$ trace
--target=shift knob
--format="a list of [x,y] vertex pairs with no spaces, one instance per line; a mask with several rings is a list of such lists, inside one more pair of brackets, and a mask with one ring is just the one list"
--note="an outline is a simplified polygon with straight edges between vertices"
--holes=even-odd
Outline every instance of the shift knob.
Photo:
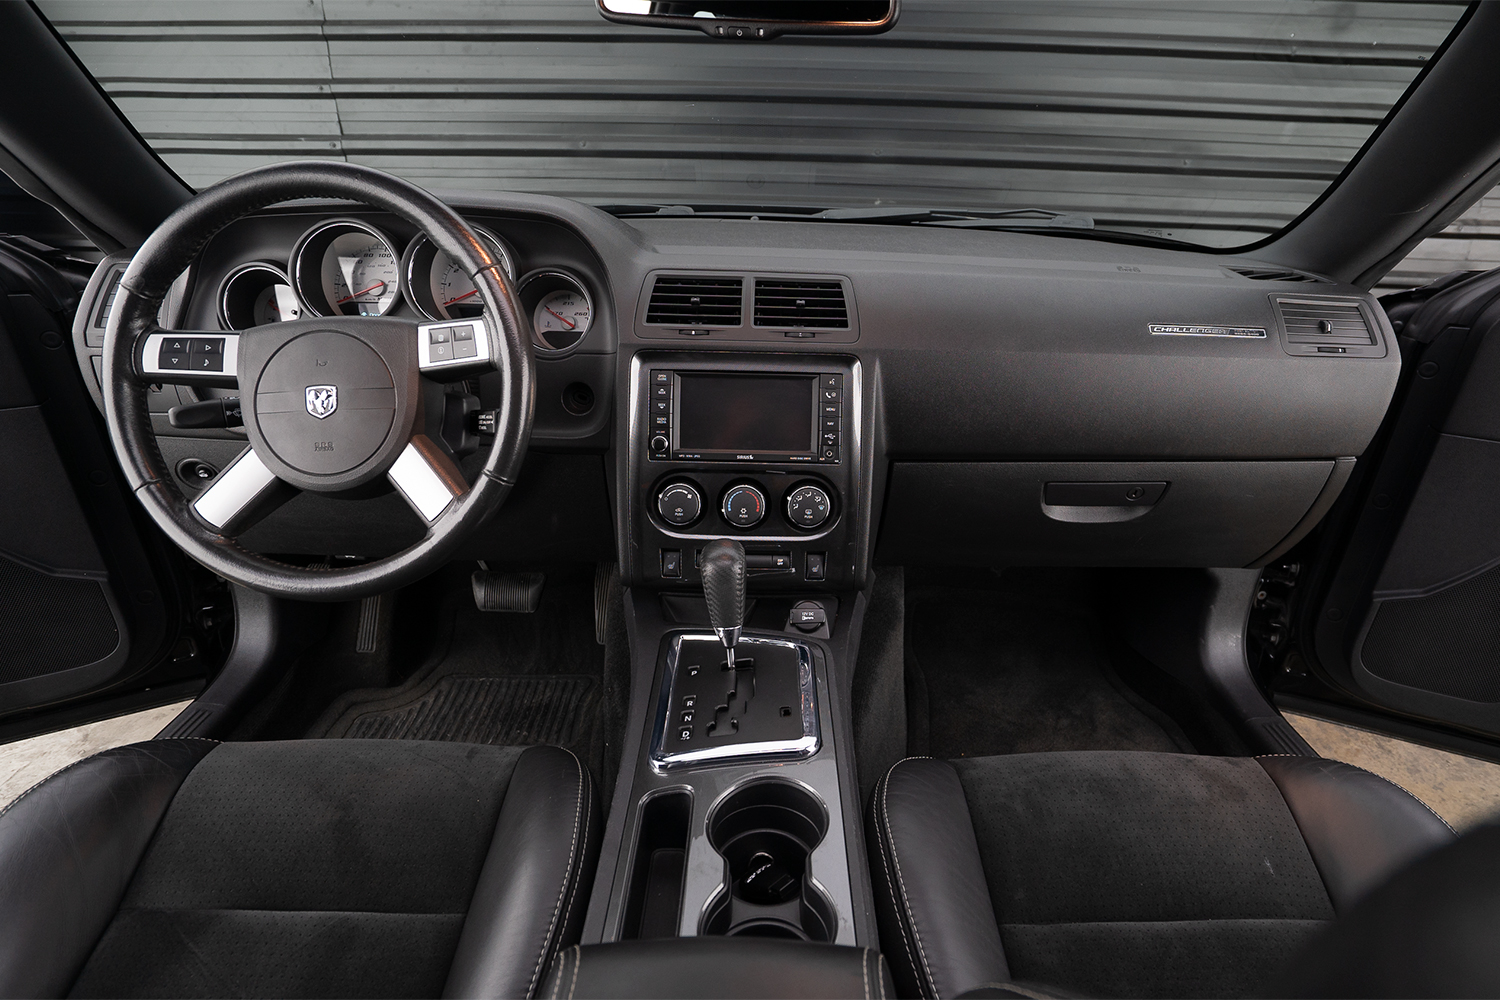
[[728,649],[732,650],[737,643],[744,618],[746,603],[746,557],[742,544],[731,539],[720,539],[709,543],[703,550],[701,573],[710,622],[715,632]]

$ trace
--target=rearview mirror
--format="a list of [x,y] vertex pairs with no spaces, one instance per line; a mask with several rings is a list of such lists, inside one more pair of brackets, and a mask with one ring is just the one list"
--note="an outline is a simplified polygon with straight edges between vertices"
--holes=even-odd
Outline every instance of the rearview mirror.
[[784,34],[872,34],[889,30],[895,24],[899,10],[899,0],[598,0],[600,13],[611,21],[655,27],[699,30],[713,38],[756,40],[765,40]]

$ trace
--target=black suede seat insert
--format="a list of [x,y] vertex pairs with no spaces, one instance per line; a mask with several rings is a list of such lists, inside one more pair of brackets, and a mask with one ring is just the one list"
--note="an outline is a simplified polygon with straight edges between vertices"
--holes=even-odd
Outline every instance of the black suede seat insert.
[[207,755],[185,779],[143,859],[116,915],[74,985],[72,996],[436,997],[441,994],[512,772],[523,748],[364,740],[223,744]]
[[1084,994],[1136,997],[1239,996],[1263,986],[1294,950],[1335,913],[1327,891],[1279,789],[1255,759],[1096,751],[1029,754],[953,761],[969,804],[986,878],[1012,976]]

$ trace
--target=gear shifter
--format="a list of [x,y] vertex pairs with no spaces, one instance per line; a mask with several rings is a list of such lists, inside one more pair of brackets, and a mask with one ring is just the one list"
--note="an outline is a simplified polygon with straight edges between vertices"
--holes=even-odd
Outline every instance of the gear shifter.
[[728,670],[735,671],[735,649],[739,639],[744,617],[746,602],[746,558],[743,545],[731,539],[718,539],[704,547],[702,559],[702,579],[711,627],[726,648]]

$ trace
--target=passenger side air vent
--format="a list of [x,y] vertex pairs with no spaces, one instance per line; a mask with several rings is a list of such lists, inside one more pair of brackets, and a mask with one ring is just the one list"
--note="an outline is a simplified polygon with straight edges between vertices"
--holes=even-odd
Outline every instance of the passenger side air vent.
[[1277,297],[1273,299],[1280,322],[1284,349],[1292,355],[1384,357],[1386,349],[1360,302],[1349,300],[1305,299]]
[[710,327],[737,327],[742,326],[743,278],[736,276],[693,276],[661,275],[656,278],[649,300],[646,323],[687,328]]
[[1317,283],[1322,283],[1323,280],[1311,275],[1287,269],[1267,267],[1226,266],[1226,269],[1251,280]]
[[849,319],[843,284],[836,280],[808,280],[777,278],[755,278],[754,311],[754,326],[801,329],[808,328],[838,330],[849,329]]

